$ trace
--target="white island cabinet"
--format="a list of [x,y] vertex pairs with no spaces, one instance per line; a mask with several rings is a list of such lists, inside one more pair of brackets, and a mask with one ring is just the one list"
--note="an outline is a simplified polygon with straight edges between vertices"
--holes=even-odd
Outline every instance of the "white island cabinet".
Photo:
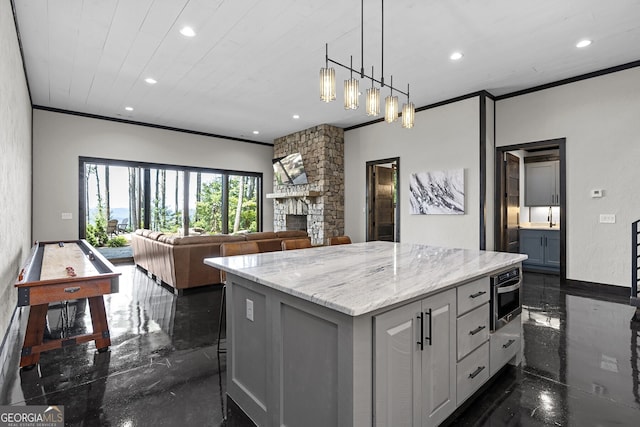
[[433,426],[442,422],[489,377],[488,298],[488,276],[519,264],[527,257],[522,255],[384,242],[364,243],[230,257],[205,259],[205,263],[227,271],[227,393],[258,426]]

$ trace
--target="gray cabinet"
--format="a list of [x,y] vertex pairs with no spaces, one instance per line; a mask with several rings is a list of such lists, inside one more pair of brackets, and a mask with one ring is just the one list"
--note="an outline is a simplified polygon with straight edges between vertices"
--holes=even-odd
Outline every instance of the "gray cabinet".
[[374,378],[375,400],[375,426],[435,426],[445,420],[456,409],[456,291],[453,289],[379,315],[375,317],[375,367]]
[[520,252],[528,255],[529,258],[523,262],[523,266],[533,267],[553,271],[557,271],[560,266],[560,234],[558,230],[520,229]]
[[560,188],[559,179],[559,161],[549,161],[525,163],[525,206],[559,206],[559,195]]

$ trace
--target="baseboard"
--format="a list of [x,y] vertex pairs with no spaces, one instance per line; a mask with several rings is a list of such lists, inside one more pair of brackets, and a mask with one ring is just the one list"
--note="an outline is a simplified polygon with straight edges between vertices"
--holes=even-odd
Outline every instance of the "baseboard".
[[562,287],[568,294],[576,296],[594,297],[624,304],[629,304],[631,293],[631,288],[627,287],[593,282],[589,282],[570,279],[566,279],[563,283]]
[[20,352],[22,346],[23,336],[22,328],[23,308],[16,306],[10,320],[9,326],[0,345],[0,384],[3,384],[0,388],[0,404],[9,404],[13,402],[8,402],[8,397],[6,394],[11,388],[10,382],[15,380],[16,376],[13,370],[18,369],[19,364]]

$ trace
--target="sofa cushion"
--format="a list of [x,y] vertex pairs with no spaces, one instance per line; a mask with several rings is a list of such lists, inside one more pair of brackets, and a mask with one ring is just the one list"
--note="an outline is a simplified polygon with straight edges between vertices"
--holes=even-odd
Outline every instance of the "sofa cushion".
[[159,231],[152,231],[145,237],[147,237],[153,240],[158,240],[159,238],[160,237],[164,235],[164,233]]
[[299,238],[308,237],[308,235],[307,231],[301,230],[290,230],[286,231],[280,231],[276,232],[277,237],[280,238]]
[[276,239],[277,237],[276,233],[271,231],[266,231],[268,232],[255,232],[244,234],[244,236],[248,241],[255,240]]
[[220,235],[203,235],[185,236],[181,236],[175,235],[165,239],[164,243],[175,245],[205,244],[212,243],[210,244],[238,241],[245,241],[244,236],[238,236],[226,235],[222,234]]

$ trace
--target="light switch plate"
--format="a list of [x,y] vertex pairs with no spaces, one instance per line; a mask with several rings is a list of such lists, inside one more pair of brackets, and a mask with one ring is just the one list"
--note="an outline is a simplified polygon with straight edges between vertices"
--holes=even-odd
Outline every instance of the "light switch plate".
[[253,301],[249,299],[246,299],[246,318],[251,321],[254,321],[254,308]]
[[616,222],[616,215],[614,214],[600,214],[599,222],[602,223],[610,223],[612,224]]

